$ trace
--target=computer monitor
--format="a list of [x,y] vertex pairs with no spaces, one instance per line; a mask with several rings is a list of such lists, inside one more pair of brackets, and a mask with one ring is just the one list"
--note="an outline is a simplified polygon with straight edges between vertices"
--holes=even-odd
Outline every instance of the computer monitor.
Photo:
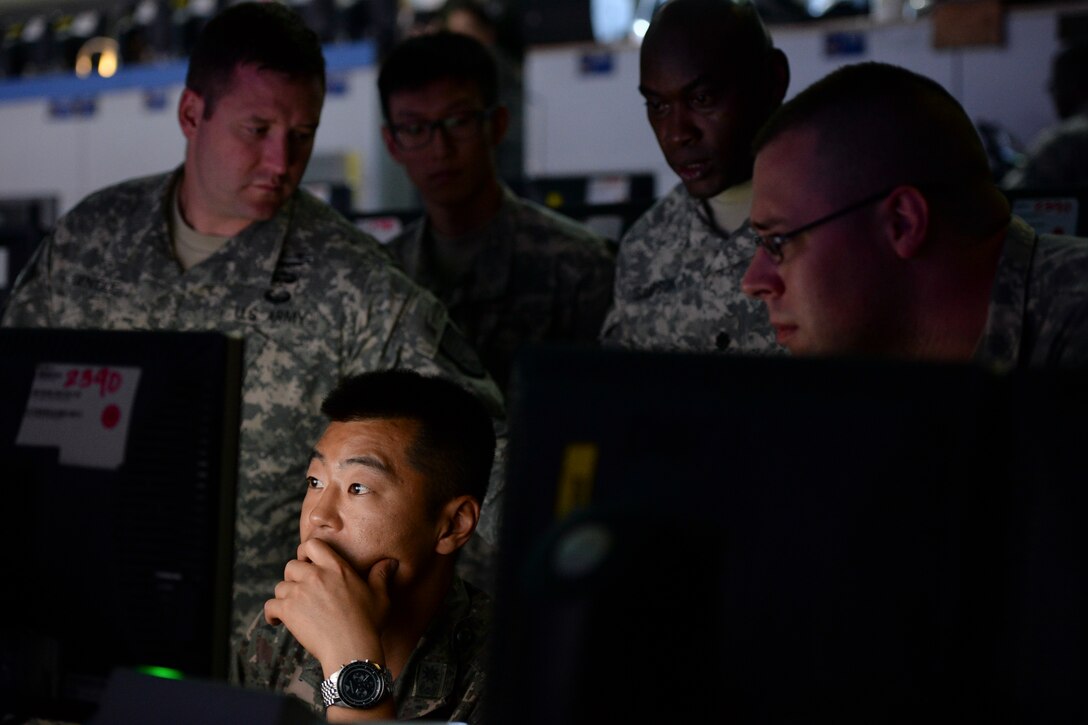
[[6,554],[5,590],[0,603],[0,721],[31,716],[82,722],[93,712],[113,668],[155,668],[174,677],[225,678],[227,668],[241,375],[241,340],[215,333],[4,330],[0,332],[0,465],[4,486],[2,537]]
[[490,691],[494,722],[544,723],[651,722],[1052,722],[1084,708],[1079,685],[1088,673],[1084,647],[1088,606],[1088,503],[1081,452],[1088,428],[1088,374],[1080,371],[1017,371],[1006,376],[973,366],[663,354],[537,347],[525,351],[515,367],[510,396],[510,451],[497,594],[496,649]]
[[0,308],[2,308],[14,285],[15,278],[27,263],[43,237],[54,224],[56,217],[57,200],[52,197],[31,197],[27,198],[0,198]]

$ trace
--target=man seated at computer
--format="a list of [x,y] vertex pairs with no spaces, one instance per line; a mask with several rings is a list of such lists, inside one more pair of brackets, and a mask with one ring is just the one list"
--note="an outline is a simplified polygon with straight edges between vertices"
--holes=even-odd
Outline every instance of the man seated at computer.
[[761,242],[742,283],[746,293],[765,302],[779,342],[795,354],[846,354],[954,361],[973,360],[1003,368],[1030,365],[1076,365],[1088,362],[1088,240],[1037,234],[1022,220],[1010,215],[1008,203],[992,181],[986,155],[970,120],[958,102],[936,82],[893,65],[867,63],[841,68],[799,94],[772,116],[755,140],[754,194],[751,223]]
[[494,151],[506,132],[510,113],[498,100],[496,61],[489,51],[475,39],[449,31],[409,38],[392,51],[383,63],[378,82],[385,123],[381,132],[391,157],[404,167],[420,197],[426,214],[390,243],[390,249],[412,279],[435,293],[467,336],[495,381],[505,389],[515,352],[525,343],[547,341],[594,341],[611,299],[614,261],[605,240],[567,217],[516,196],[499,181]]
[[[325,98],[326,68],[320,39],[287,4],[275,2],[234,3],[206,23],[194,46],[176,113],[186,148],[182,165],[170,172],[124,182],[92,194],[61,218],[18,279],[0,319],[0,326],[138,330],[217,331],[244,338],[245,361],[241,415],[234,572],[233,631],[239,637],[280,574],[281,562],[293,552],[294,528],[288,515],[302,494],[291,485],[302,473],[305,456],[323,422],[317,408],[322,394],[346,374],[396,367],[444,373],[476,389],[501,415],[501,398],[478,359],[434,297],[397,270],[377,244],[328,206],[298,188],[313,150]],[[491,547],[480,546],[473,570],[489,572]],[[483,532],[491,534],[486,511]]]
[[287,563],[284,578],[247,634],[234,666],[235,680],[248,687],[267,688],[299,696],[335,722],[404,719],[479,721],[491,609],[487,595],[454,575],[454,558],[475,531],[496,445],[490,418],[479,400],[452,382],[407,371],[384,371],[347,378],[323,401],[322,411],[331,421],[313,449],[306,478],[297,558]]

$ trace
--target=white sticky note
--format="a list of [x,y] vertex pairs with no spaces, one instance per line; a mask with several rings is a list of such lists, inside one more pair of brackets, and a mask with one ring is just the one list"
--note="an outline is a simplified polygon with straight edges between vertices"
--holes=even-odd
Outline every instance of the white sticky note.
[[1060,234],[1072,235],[1076,233],[1079,208],[1078,198],[1074,197],[1043,197],[1027,199],[1017,199],[1013,205],[1013,213],[1022,218],[1039,233]]
[[139,368],[65,363],[39,363],[16,440],[17,445],[58,447],[60,464],[116,470],[124,461],[132,408],[141,372]]
[[619,175],[592,176],[587,182],[586,197],[586,202],[590,204],[606,204],[627,202],[630,198],[630,180],[627,176]]

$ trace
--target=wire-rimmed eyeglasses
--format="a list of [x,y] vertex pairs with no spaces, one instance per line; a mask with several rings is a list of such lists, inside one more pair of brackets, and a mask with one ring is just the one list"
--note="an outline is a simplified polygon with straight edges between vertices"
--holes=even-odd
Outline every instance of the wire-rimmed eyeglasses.
[[781,234],[761,235],[755,229],[751,229],[752,234],[757,242],[766,252],[771,259],[777,264],[784,260],[783,247],[794,238],[819,226],[851,213],[886,197],[896,188],[892,187],[860,200],[791,231]]
[[449,138],[464,140],[474,138],[479,132],[484,121],[494,113],[497,107],[493,106],[487,109],[480,110],[462,111],[434,121],[422,121],[400,124],[388,124],[395,143],[403,150],[418,150],[430,144],[436,130],[442,130]]

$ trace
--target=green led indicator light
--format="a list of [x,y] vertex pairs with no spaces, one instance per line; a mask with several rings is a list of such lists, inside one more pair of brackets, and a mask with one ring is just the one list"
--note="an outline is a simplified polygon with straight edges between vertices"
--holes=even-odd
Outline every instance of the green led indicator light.
[[140,666],[135,669],[140,673],[165,679],[179,680],[184,679],[184,675],[181,671],[171,668],[156,666]]

